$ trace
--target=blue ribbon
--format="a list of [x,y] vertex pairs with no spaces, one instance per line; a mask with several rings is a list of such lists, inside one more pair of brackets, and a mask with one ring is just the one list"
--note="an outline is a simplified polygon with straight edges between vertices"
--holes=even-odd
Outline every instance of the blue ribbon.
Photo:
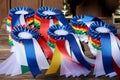
[[[108,33],[104,33],[106,34],[101,34],[101,43],[102,47],[101,45],[102,49],[102,57],[103,61],[104,69],[107,74],[113,72],[114,72],[113,64],[112,63],[112,59],[111,46],[110,34]],[[106,47],[107,47],[107,48],[106,49]]]
[[19,37],[18,34],[21,32],[27,32],[31,34],[32,34],[33,38],[38,39],[39,39],[39,34],[37,30],[35,29],[29,28],[31,27],[21,26],[16,26],[18,27],[14,27],[12,32],[11,35],[14,40],[18,42],[22,42],[24,44],[25,48],[26,55],[28,64],[28,66],[30,70],[31,71],[33,76],[35,77],[42,72],[40,71],[42,70],[40,70],[36,60],[35,51],[33,41],[32,39],[24,39]]
[[[61,11],[62,10],[55,9],[57,8],[53,8],[42,6],[44,7],[42,7],[38,9],[37,8],[36,14],[41,17],[47,19],[52,19],[57,18],[63,25],[68,26],[70,27],[69,22],[68,23],[67,18],[66,20],[64,16]],[[55,13],[55,15],[47,15],[43,13],[45,11],[50,11]]]
[[92,24],[91,25],[88,32],[91,37],[95,39],[100,40],[101,44],[102,57],[104,69],[106,74],[108,74],[112,72],[114,72],[114,70],[112,62],[112,58],[111,45],[110,34],[108,33],[101,33],[97,31],[96,32],[96,28],[100,27],[104,27],[110,30],[110,32],[112,32],[115,36],[117,33],[117,31],[115,27],[111,25],[107,24],[103,22],[96,22]]
[[11,9],[10,8],[9,14],[12,18],[12,27],[17,26],[21,25],[20,24],[19,18],[20,14],[15,14],[15,12],[19,11],[23,11],[21,10],[26,11],[29,13],[25,15],[25,19],[29,17],[34,16],[34,10],[32,8],[24,7],[16,7]]
[[[71,20],[70,18],[70,23],[76,25],[86,26],[85,22],[94,21],[100,21],[98,22],[102,21],[102,20],[98,18],[91,15],[87,15],[81,16],[83,15],[79,16],[74,16]],[[80,21],[79,22],[79,20],[80,20]]]
[[[66,26],[67,27],[56,25],[54,25],[50,27],[48,31],[49,36],[57,40],[68,40],[68,41],[73,52],[78,61],[89,70],[91,69],[91,65],[84,59],[80,50],[75,38],[71,33],[75,32],[74,31],[73,29]],[[57,30],[64,30],[68,32],[70,34],[66,35],[60,35],[53,33]]]

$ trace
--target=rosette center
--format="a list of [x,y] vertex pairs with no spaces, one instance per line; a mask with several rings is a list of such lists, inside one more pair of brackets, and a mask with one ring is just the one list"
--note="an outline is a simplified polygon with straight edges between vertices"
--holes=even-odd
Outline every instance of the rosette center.
[[28,12],[23,10],[19,10],[21,11],[16,11],[15,14],[25,14],[23,15],[28,14]]
[[43,14],[48,15],[56,15],[56,13],[51,11],[43,11]]
[[56,30],[54,33],[58,35],[67,35],[69,33],[67,31],[63,30]]
[[109,33],[111,31],[107,28],[103,27],[99,27],[95,29],[97,30],[96,31],[100,32],[101,33]]
[[32,34],[31,34],[27,32],[21,32],[17,35],[21,38],[24,39],[31,39],[32,38]]

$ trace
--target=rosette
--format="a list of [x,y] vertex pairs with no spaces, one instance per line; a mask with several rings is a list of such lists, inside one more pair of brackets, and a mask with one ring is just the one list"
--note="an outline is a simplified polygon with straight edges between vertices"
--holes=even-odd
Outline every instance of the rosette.
[[79,16],[74,16],[70,21],[71,24],[75,31],[75,35],[76,33],[78,37],[79,37],[80,41],[88,42],[88,29],[90,25],[91,24],[95,22],[96,21],[102,21],[98,18],[90,15],[86,15],[82,16],[83,15]]
[[[9,12],[8,17],[6,22],[7,30],[7,31],[11,32],[11,30],[12,30],[14,26],[25,25],[25,24],[30,25],[32,25],[34,20],[34,10],[32,8],[24,7],[16,7],[9,10]],[[9,37],[8,41],[9,45],[13,46],[14,44],[12,41],[10,34]]]
[[[42,69],[48,69],[49,65],[44,54],[37,41],[40,37],[38,32],[37,29],[33,28],[29,26],[17,26],[15,27],[14,27],[11,33],[12,38],[14,43],[14,47],[13,45],[11,52],[12,51],[14,56],[13,57],[12,55],[10,60],[9,58],[0,65],[0,67],[3,67],[0,70],[0,72],[2,75],[4,71],[4,74],[7,74],[8,71],[10,75],[15,75],[25,73],[29,71],[31,71],[32,75],[35,77],[39,74],[40,74]],[[16,61],[15,62],[15,63],[12,62]],[[6,69],[6,71],[3,70]],[[16,71],[19,70],[19,72]],[[15,68],[17,69],[14,69]],[[20,70],[21,69],[23,70]]]
[[47,44],[53,48],[55,47],[53,41],[51,41],[51,40],[48,36],[47,32],[50,26],[58,24],[56,25],[60,24],[58,25],[69,25],[68,21],[67,21],[61,11],[62,10],[59,10],[55,8],[47,7],[44,6],[38,9],[37,10],[35,16],[35,21],[34,19],[35,23],[35,26],[38,28],[40,28],[40,33],[41,35],[45,40],[47,42],[49,43]]
[[[54,51],[53,58],[51,62],[50,68],[48,70],[46,74],[52,74],[57,72],[60,67],[60,75],[64,75],[68,77],[68,76],[72,75],[73,77],[83,75],[87,76],[85,75],[89,74],[91,67],[91,66],[86,60],[84,56],[81,51],[82,51],[79,47],[77,40],[78,42],[79,40],[75,38],[74,34],[71,34],[75,31],[73,29],[67,26],[66,27],[58,25],[54,25],[50,27],[48,31],[49,36],[52,37],[55,41],[56,39],[56,42],[55,46],[56,44]],[[71,54],[70,52],[70,48],[69,50],[70,46],[73,53]],[[74,56],[74,60],[73,58]],[[54,68],[55,67],[57,68]]]
[[9,30],[9,33],[14,26],[25,25],[25,24],[30,25],[33,23],[34,19],[34,10],[32,8],[24,7],[17,7],[10,9],[9,12],[6,24],[8,32]]
[[118,62],[120,62],[119,55],[120,57],[119,52],[120,54],[119,45],[119,41],[117,37],[116,38],[117,32],[117,31],[115,27],[109,24],[108,24],[101,22],[96,22],[92,24],[91,25],[88,32],[89,38],[89,45],[90,49],[94,56],[95,54],[96,58],[96,61],[94,71],[94,73],[96,76],[107,75],[111,77],[116,75],[116,73],[119,75],[120,68],[119,70],[120,63]]

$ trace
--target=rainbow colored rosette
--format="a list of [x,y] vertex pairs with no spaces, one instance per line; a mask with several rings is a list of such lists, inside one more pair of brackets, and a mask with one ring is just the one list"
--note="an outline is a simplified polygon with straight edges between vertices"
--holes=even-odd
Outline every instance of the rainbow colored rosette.
[[71,26],[72,26],[75,31],[75,35],[76,33],[78,37],[79,37],[80,41],[88,42],[88,29],[90,25],[91,24],[95,22],[96,21],[102,21],[100,19],[90,15],[86,15],[82,16],[83,15],[79,16],[74,16],[70,21]]
[[[49,74],[54,74],[58,72],[60,72],[60,75],[65,75],[66,77],[71,76],[75,77],[75,76],[79,77],[77,76],[83,75],[85,76],[89,74],[92,67],[90,63],[87,61],[85,56],[82,51],[81,45],[79,44],[77,43],[79,43],[79,39],[75,37],[73,33],[74,33],[74,31],[71,27],[67,26],[54,25],[50,27],[48,31],[49,36],[53,38],[55,40],[56,40],[54,51],[53,57],[51,63],[51,64],[47,72],[46,71],[47,76]],[[70,49],[71,47],[71,51]]]
[[[11,30],[12,30],[14,26],[25,25],[32,25],[34,20],[34,10],[32,8],[24,7],[16,7],[9,10],[9,12],[8,17],[6,23],[7,31],[11,32]],[[11,36],[9,36],[9,40],[8,41],[9,45],[11,45],[11,47],[14,43],[13,44]]]
[[30,71],[32,73],[33,77],[35,77],[39,74],[40,74],[42,69],[48,69],[49,67],[49,65],[45,55],[44,54],[37,40],[41,37],[40,36],[39,33],[37,29],[33,28],[30,26],[15,26],[12,31],[11,34],[14,44],[14,46],[12,46],[11,51],[13,54],[6,60],[0,64],[0,74],[4,74],[13,76],[26,73],[26,72]]
[[38,9],[37,10],[35,16],[34,22],[35,28],[36,26],[39,30],[40,28],[40,33],[41,35],[48,44],[50,46],[53,48],[55,47],[54,42],[54,41],[51,37],[50,39],[50,35],[49,37],[47,32],[49,28],[53,25],[59,25],[57,24],[62,25],[64,25],[69,24],[67,20],[65,18],[61,11],[62,10],[59,10],[55,8],[47,7],[44,6]]
[[88,34],[89,36],[89,42],[88,42],[90,50],[91,50],[92,54],[96,56],[95,66],[94,69],[94,73],[96,77],[103,75],[105,75],[111,77],[116,76],[116,75],[120,76],[120,57],[119,59],[120,55],[120,51],[119,46],[120,48],[120,42],[118,38],[116,37],[117,35],[117,29],[113,26],[109,24],[107,24],[103,22],[96,22],[92,24],[91,25],[89,28]]

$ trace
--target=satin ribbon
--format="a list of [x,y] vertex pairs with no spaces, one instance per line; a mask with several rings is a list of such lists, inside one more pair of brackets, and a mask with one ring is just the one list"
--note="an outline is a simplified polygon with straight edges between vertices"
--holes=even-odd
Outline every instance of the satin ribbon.
[[[24,7],[16,7],[9,10],[9,12],[8,17],[6,23],[7,31],[11,32],[11,30],[12,30],[14,26],[25,25],[25,24],[30,25],[34,24],[33,23],[34,17],[34,10],[32,8]],[[8,41],[9,45],[13,46],[14,44],[12,41],[12,40],[9,35]]]
[[[54,25],[50,27],[48,31],[49,36],[50,36],[54,39],[56,40],[56,44],[55,51],[56,49],[56,48],[61,52],[55,53],[54,52],[53,59],[55,59],[55,56],[56,58],[56,60],[54,60],[52,60],[51,65],[46,74],[51,74],[56,73],[60,66],[60,64],[63,68],[60,69],[63,70],[63,69],[67,72],[60,73],[62,76],[62,74],[68,76],[70,75],[75,76],[80,76],[81,74],[85,75],[86,73],[86,75],[90,72],[91,66],[84,58],[83,55],[82,55],[77,43],[75,38],[73,34],[70,33],[73,33],[73,29],[69,27],[65,26],[67,27],[56,25]],[[77,61],[76,61],[70,57],[70,54],[68,52],[70,51],[66,51],[66,48],[65,41],[68,41],[71,48],[73,52],[75,57],[76,57]],[[61,59],[56,56],[54,55],[58,54],[58,53],[62,55],[62,62]],[[70,66],[67,66],[67,64],[62,65],[62,63],[64,63],[64,59],[66,59],[65,61],[67,61]],[[78,72],[78,70],[82,71],[80,70],[83,69],[84,67],[85,72]],[[76,68],[72,70],[71,70],[73,66],[73,65],[77,67]],[[64,32],[59,32],[60,29],[61,30],[66,31]],[[58,62],[56,64],[57,59],[60,61]],[[55,68],[55,69],[53,68],[57,66],[57,68]],[[54,65],[56,66],[53,67],[53,65]],[[58,32],[56,32],[57,30],[58,30]],[[62,33],[64,34],[59,34]]]
[[80,40],[81,41],[88,42],[88,36],[87,38],[88,33],[88,29],[90,25],[91,24],[95,22],[96,21],[102,21],[100,19],[91,15],[87,15],[81,16],[83,15],[79,16],[74,16],[70,21],[70,23],[75,31],[75,32],[79,38]]
[[[13,30],[11,34],[12,38],[16,41],[20,43],[23,43],[25,51],[25,54],[27,61],[29,69],[34,77],[35,77],[39,74],[41,73],[41,69],[46,69],[50,66],[49,65],[43,53],[41,53],[40,49],[40,45],[39,47],[38,43],[34,43],[38,41],[35,40],[38,40],[40,36],[39,35],[39,34],[36,29],[32,28],[28,26],[19,26],[14,28],[13,29]],[[23,38],[18,35],[22,32],[26,32],[32,35],[31,37],[33,38],[31,38],[28,36],[23,36]],[[28,37],[29,38],[24,38],[24,37]],[[39,48],[39,52],[38,50]]]
[[54,49],[55,45],[54,47],[54,42],[53,44],[51,40],[50,42],[50,38],[49,40],[47,32],[49,27],[57,23],[57,24],[64,25],[69,25],[68,20],[67,22],[67,18],[66,20],[65,18],[61,11],[55,8],[47,7],[44,6],[38,9],[37,10],[35,16],[35,21],[36,27],[40,28],[40,32],[41,36],[42,36],[46,39],[44,40],[47,41],[49,46],[53,47]]
[[[116,75],[116,72],[119,76],[119,72],[118,71],[120,70],[119,67],[119,63],[120,65],[119,61],[120,61],[118,57],[119,57],[120,50],[119,49],[119,43],[118,43],[119,41],[116,36],[117,35],[117,31],[115,27],[111,25],[101,22],[96,22],[92,24],[91,25],[88,32],[89,34],[90,39],[89,42],[89,46],[92,52],[94,52],[94,55],[96,55],[96,62],[95,66],[94,73],[96,76],[107,75],[111,77]],[[100,42],[100,49],[98,52],[98,49],[94,46],[91,44],[96,44],[99,45],[99,44],[97,44],[97,43],[96,40]],[[100,62],[98,65],[98,61]],[[97,51],[94,51],[95,50]]]

